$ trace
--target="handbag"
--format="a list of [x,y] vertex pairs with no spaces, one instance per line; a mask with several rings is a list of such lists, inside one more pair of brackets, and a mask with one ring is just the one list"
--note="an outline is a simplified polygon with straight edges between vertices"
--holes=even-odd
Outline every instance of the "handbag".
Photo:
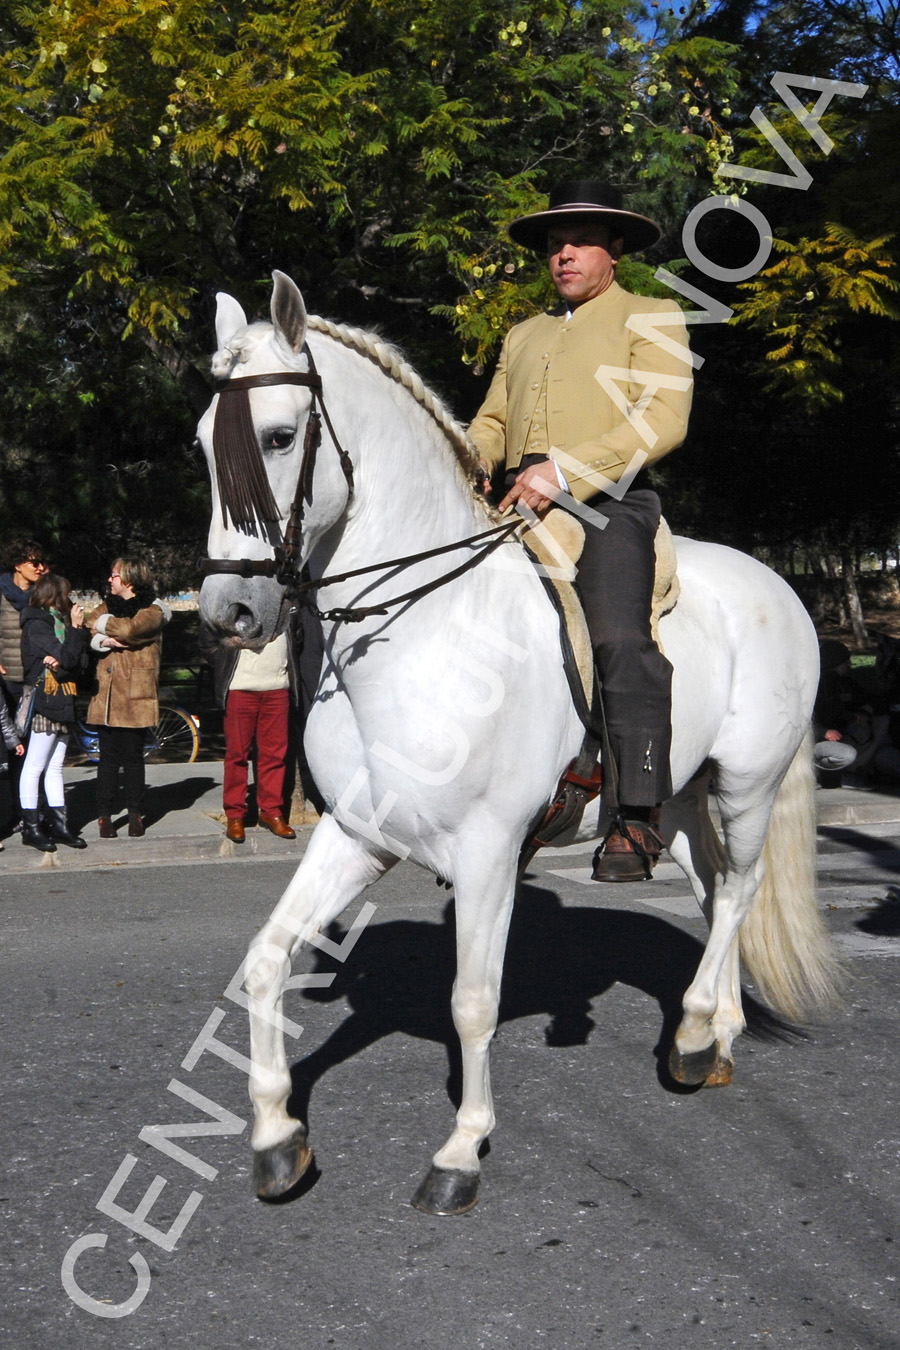
[[38,689],[42,687],[45,679],[46,667],[34,685],[24,685],[17,708],[15,719],[16,731],[22,741],[28,735],[33,717],[36,696]]

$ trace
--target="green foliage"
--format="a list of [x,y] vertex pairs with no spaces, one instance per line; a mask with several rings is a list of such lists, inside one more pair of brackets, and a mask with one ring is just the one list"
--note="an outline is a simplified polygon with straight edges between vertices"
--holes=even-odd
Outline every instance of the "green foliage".
[[781,259],[740,288],[751,293],[753,298],[735,305],[736,321],[759,329],[770,346],[764,357],[771,367],[770,389],[799,400],[810,409],[843,400],[844,392],[835,381],[840,360],[838,328],[853,316],[870,315],[897,320],[900,313],[892,298],[900,289],[900,282],[891,274],[898,264],[886,249],[894,235],[885,235],[865,243],[839,224],[830,223],[821,239],[801,238],[797,243],[775,238],[772,246]]
[[[738,325],[691,334],[708,359],[698,379],[691,444],[673,458],[672,499],[682,520],[706,535],[799,528],[806,500],[804,464],[779,505],[753,499],[754,480],[735,469],[723,494],[720,456],[748,457],[759,426],[778,427],[810,456],[825,438],[823,406],[862,416],[856,394],[871,366],[896,366],[894,230],[900,207],[896,8],[849,0],[696,0],[681,12],[651,0],[536,0],[527,6],[492,0],[17,0],[0,24],[0,374],[6,394],[0,425],[0,530],[28,520],[75,567],[105,566],[109,545],[155,547],[171,559],[180,539],[186,566],[199,546],[204,469],[189,451],[195,417],[210,396],[201,372],[211,343],[212,294],[225,288],[254,313],[266,305],[273,266],[295,275],[312,310],[388,332],[464,415],[478,407],[492,357],[509,325],[553,301],[542,260],[512,245],[505,230],[511,218],[542,207],[550,184],[566,177],[600,176],[624,188],[629,204],[662,223],[665,239],[651,254],[623,261],[620,280],[640,294],[669,294],[652,275],[660,263],[680,272],[680,230],[690,208],[711,191],[745,191],[777,226],[776,260],[745,291]],[[835,99],[823,123],[836,144],[827,159],[776,101],[768,82],[776,68],[868,82],[865,101]],[[757,101],[815,176],[808,193],[738,183],[717,173],[731,159],[781,172],[779,157],[748,121]],[[889,483],[898,416],[889,397],[871,430]]]

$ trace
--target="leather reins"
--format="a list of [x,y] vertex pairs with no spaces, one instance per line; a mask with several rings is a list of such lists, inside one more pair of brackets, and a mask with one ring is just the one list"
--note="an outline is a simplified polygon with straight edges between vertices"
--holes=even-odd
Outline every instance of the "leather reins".
[[[315,580],[299,581],[296,574],[305,506],[312,503],[312,483],[323,419],[328,427],[350,494],[355,490],[352,460],[339,442],[324,402],[322,383],[308,345],[303,344],[310,371],[263,374],[224,380],[218,389],[220,399],[213,430],[214,453],[224,517],[230,513],[235,524],[252,524],[255,516],[267,524],[277,524],[278,515],[265,474],[264,460],[251,425],[246,391],[285,384],[308,387],[311,391],[311,406],[305,430],[300,470],[287,524],[270,560],[201,558],[199,566],[203,575],[231,574],[247,579],[255,577],[274,578],[304,602],[320,620],[358,622],[374,615],[386,615],[390,608],[421,598],[472,569],[512,535],[522,522],[517,517],[460,541]],[[374,606],[319,610],[304,593],[374,572],[408,566],[483,541],[488,541],[474,555],[445,575]],[[230,394],[243,396],[232,413],[221,400]],[[251,479],[249,490],[241,480],[243,474]],[[266,487],[260,485],[260,469]]]

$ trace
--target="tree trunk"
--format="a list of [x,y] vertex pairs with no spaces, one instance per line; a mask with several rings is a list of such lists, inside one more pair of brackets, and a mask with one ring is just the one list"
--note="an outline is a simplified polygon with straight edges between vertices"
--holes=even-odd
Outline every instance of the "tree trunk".
[[857,645],[866,646],[870,643],[865,624],[862,608],[855,580],[850,549],[847,547],[841,550],[842,576],[842,589],[850,625]]
[[816,550],[808,549],[805,554],[806,560],[806,567],[809,574],[819,579],[825,578],[825,572],[820,554]]

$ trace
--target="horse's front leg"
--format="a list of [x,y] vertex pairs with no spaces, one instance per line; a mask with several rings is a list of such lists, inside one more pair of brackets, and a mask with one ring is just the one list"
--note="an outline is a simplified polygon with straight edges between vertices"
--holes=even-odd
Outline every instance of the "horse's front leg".
[[396,858],[375,855],[360,841],[346,832],[327,814],[316,828],[304,858],[272,915],[251,945],[244,967],[244,981],[249,997],[251,1054],[250,1096],[256,1113],[251,1143],[254,1153],[254,1182],[259,1198],[272,1199],[286,1192],[300,1179],[312,1160],[312,1150],[308,1147],[306,1125],[288,1115],[287,1102],[291,1089],[291,1077],[285,1049],[282,998],[290,975],[291,957],[309,937],[327,927],[370,883],[380,878]]
[[457,972],[452,995],[452,1015],[461,1046],[463,1089],[454,1131],[443,1147],[434,1155],[432,1167],[412,1198],[413,1205],[427,1212],[441,1215],[463,1213],[475,1205],[480,1174],[479,1148],[495,1124],[490,1082],[489,1051],[497,1023],[502,970],[516,881],[514,854],[496,861],[492,867],[481,847],[476,875],[467,876],[470,867],[460,868],[455,874],[457,952]]

